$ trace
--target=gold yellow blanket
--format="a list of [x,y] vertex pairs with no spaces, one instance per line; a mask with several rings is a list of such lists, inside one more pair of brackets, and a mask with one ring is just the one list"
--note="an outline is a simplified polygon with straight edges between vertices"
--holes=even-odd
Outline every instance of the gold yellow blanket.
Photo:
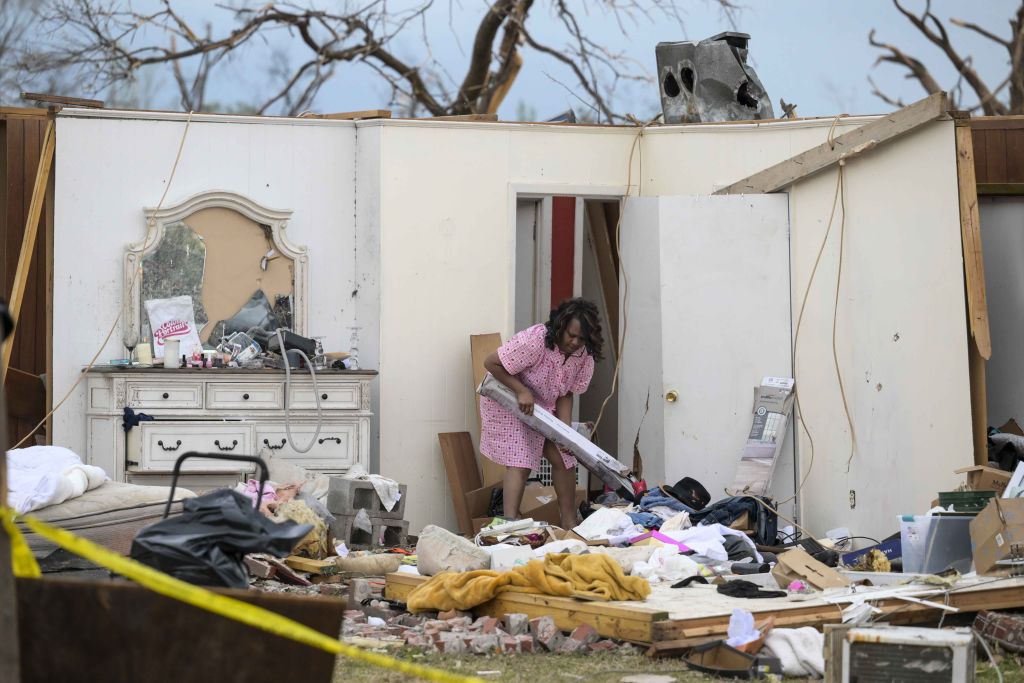
[[415,589],[408,595],[407,604],[411,612],[431,610],[467,610],[484,603],[505,592],[532,593],[606,601],[617,600],[643,600],[651,591],[648,583],[644,578],[626,576],[618,563],[605,554],[576,555],[572,554],[549,554],[542,560],[535,560],[509,571],[478,570],[460,573],[446,572],[437,575]]

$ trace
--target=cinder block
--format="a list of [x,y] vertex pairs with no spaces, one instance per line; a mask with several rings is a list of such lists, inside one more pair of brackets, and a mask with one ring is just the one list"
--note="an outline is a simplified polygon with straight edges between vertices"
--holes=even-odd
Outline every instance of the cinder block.
[[329,488],[326,505],[329,511],[335,515],[354,515],[361,509],[365,509],[369,515],[385,519],[403,519],[406,499],[407,486],[403,483],[399,486],[400,498],[393,510],[387,512],[371,482],[363,480],[355,480],[338,477],[331,477],[329,481]]
[[409,522],[404,520],[386,519],[370,516],[371,530],[369,534],[354,526],[355,515],[336,516],[331,526],[332,531],[336,539],[345,543],[347,547],[355,549],[406,546]]

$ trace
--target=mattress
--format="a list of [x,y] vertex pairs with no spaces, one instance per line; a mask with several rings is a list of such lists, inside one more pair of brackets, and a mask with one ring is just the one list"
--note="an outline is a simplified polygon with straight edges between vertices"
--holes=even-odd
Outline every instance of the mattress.
[[[31,515],[50,524],[67,530],[123,555],[129,554],[132,541],[139,530],[161,519],[170,493],[170,487],[145,486],[111,481],[68,501],[34,511]],[[29,530],[22,522],[18,524],[35,557],[44,557],[57,548],[55,544]],[[181,501],[197,494],[177,487],[170,514],[181,512]]]

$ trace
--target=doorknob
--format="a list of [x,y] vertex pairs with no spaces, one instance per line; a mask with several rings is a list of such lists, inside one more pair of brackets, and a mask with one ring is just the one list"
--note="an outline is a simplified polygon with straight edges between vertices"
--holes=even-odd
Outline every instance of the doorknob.
[[665,398],[667,402],[672,403],[676,402],[680,396],[676,390],[672,389],[665,394]]

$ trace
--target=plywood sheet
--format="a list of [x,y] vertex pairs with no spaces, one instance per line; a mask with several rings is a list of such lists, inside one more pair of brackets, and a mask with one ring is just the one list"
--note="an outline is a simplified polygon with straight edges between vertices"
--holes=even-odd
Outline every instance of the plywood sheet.
[[[474,392],[483,380],[486,373],[484,362],[489,355],[497,350],[502,342],[500,333],[489,333],[491,334],[471,335],[470,340],[474,382],[473,388]],[[480,455],[479,459],[484,487],[502,481],[505,468]],[[480,426],[479,396],[475,396],[477,411],[478,429]]]
[[238,212],[222,208],[207,208],[193,214],[183,221],[205,240],[207,252],[202,298],[210,320],[199,333],[204,341],[217,322],[231,317],[245,304],[257,289],[262,289],[272,306],[277,295],[290,295],[293,291],[293,274],[291,261],[281,256],[270,260],[266,272],[260,268],[261,260],[273,246],[271,239],[260,225]]
[[[601,635],[642,643],[653,643],[726,634],[733,609],[740,608],[752,612],[758,622],[773,615],[777,627],[817,626],[840,622],[842,604],[832,604],[814,595],[805,598],[741,599],[718,594],[715,586],[695,584],[687,588],[673,589],[669,583],[653,584],[651,594],[643,601],[586,602],[570,598],[512,593],[503,594],[473,610],[474,615],[500,617],[512,612],[527,613],[531,617],[552,616],[560,629],[570,630],[580,623],[590,623]],[[962,581],[948,596],[931,598],[938,603],[945,602],[966,612],[1024,606],[1024,578],[1000,579],[981,577]],[[933,608],[892,597],[875,601],[875,605],[890,615],[887,620],[911,622],[935,617],[939,612]],[[386,580],[385,596],[404,601],[410,592],[428,578],[392,573]],[[931,586],[919,586],[923,591],[936,588]]]

